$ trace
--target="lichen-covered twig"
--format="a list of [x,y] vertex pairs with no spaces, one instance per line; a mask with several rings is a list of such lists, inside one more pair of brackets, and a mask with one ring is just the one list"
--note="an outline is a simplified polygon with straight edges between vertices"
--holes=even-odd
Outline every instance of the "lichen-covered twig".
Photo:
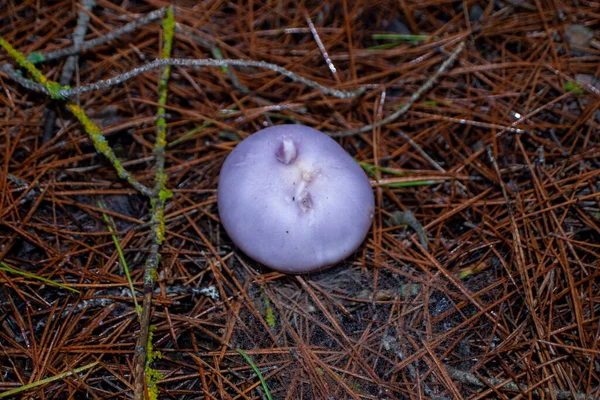
[[142,184],[133,177],[124,167],[121,162],[117,157],[102,134],[98,126],[92,122],[82,109],[75,103],[68,102],[66,105],[71,112],[80,122],[89,136],[98,152],[105,156],[115,169],[119,177],[125,180],[140,193],[148,197],[151,197],[153,193],[151,189]]
[[[166,201],[173,196],[167,187],[167,176],[165,172],[165,148],[167,144],[166,135],[167,125],[165,120],[167,97],[167,84],[171,69],[170,65],[164,65],[158,87],[159,103],[156,120],[156,139],[154,147],[155,163],[155,183],[151,200],[152,206],[151,227],[151,250],[145,262],[144,279],[144,293],[140,323],[140,333],[137,340],[135,356],[134,385],[134,399],[143,400],[146,387],[150,394],[150,398],[157,398],[158,389],[156,385],[161,376],[157,371],[150,367],[155,354],[152,350],[150,323],[150,319],[152,308],[152,295],[157,275],[156,270],[158,266],[160,257],[159,250],[165,238],[165,224],[164,213]],[[171,54],[175,26],[172,7],[169,6],[166,17],[163,21],[163,48],[161,54],[161,59],[169,59]]]
[[44,94],[48,96],[51,96],[50,92],[43,84],[37,83],[29,79],[28,79],[16,72],[11,64],[6,63],[0,66],[0,71],[6,73],[9,78],[28,90]]
[[57,90],[56,95],[61,97],[66,98],[88,92],[112,87],[128,80],[138,75],[156,68],[168,66],[201,67],[218,67],[225,66],[254,67],[273,71],[285,76],[292,80],[303,84],[319,91],[326,95],[330,95],[339,98],[343,99],[355,97],[363,93],[366,89],[360,88],[354,91],[344,91],[327,87],[309,79],[305,78],[277,65],[261,61],[232,59],[172,59],[159,59],[137,68],[131,70],[125,73],[117,75],[112,78],[98,81],[88,85],[84,85],[72,88],[62,88]]
[[[66,106],[81,123],[92,141],[96,150],[107,158],[113,166],[117,172],[119,177],[125,180],[141,193],[149,198],[153,194],[152,190],[142,184],[138,181],[125,169],[120,161],[116,156],[97,126],[90,120],[82,109],[77,104],[67,101]],[[59,99],[64,99],[58,92],[63,89],[59,83],[47,79],[31,62],[26,59],[24,55],[12,47],[10,44],[0,37],[0,46],[4,48],[17,62],[31,74],[36,81],[44,86],[47,92],[52,98]]]
[[[22,53],[15,49],[0,36],[0,44],[10,56],[12,56],[18,64],[27,70],[32,76],[36,82],[44,86],[46,93],[54,99],[62,99],[65,98],[56,92],[63,89],[59,83],[47,79],[45,75],[34,66]],[[19,83],[22,83],[22,80],[15,80]],[[4,65],[3,70],[7,69]]]
[[[82,0],[81,3],[82,8],[78,13],[76,26],[73,33],[73,47],[79,49],[83,43],[88,27],[90,19],[90,14],[89,14],[95,5],[95,0]],[[73,55],[68,57],[64,64],[59,81],[60,85],[63,86],[69,85],[73,76],[78,59],[77,55]],[[52,105],[48,105],[45,114],[44,130],[42,142],[45,143],[51,139],[57,115],[56,111]]]
[[3,65],[0,70],[6,72],[9,77],[30,90],[34,90],[51,96],[54,98],[67,98],[92,91],[109,88],[124,82],[138,75],[156,68],[167,66],[183,66],[187,67],[224,66],[253,67],[265,69],[273,71],[285,76],[292,80],[303,84],[319,91],[326,95],[330,95],[342,99],[352,98],[360,95],[365,92],[365,88],[362,87],[354,91],[344,91],[327,87],[309,79],[305,78],[277,65],[261,61],[228,59],[157,59],[157,60],[106,80],[101,80],[91,84],[79,86],[73,88],[65,87],[61,87],[49,88],[43,85],[38,85],[21,77],[8,65]]
[[70,56],[79,54],[82,52],[101,45],[113,40],[125,34],[136,30],[140,27],[165,16],[166,10],[164,7],[151,12],[104,35],[88,41],[83,42],[80,46],[74,45],[70,47],[53,51],[46,53],[42,53],[36,52],[31,54],[28,58],[34,63],[46,62]]
[[109,88],[124,82],[138,75],[156,68],[168,66],[195,67],[221,67],[225,66],[252,67],[267,69],[278,73],[292,80],[303,84],[319,91],[325,95],[332,96],[342,99],[346,99],[358,96],[365,92],[365,87],[352,91],[347,91],[330,88],[277,65],[261,61],[245,60],[215,59],[211,58],[199,60],[190,60],[173,58],[159,59],[147,64],[111,78],[72,88],[68,87],[62,87],[58,84],[49,88],[46,84],[39,85],[18,75],[9,64],[1,65],[0,70],[5,72],[10,78],[28,89],[43,93],[54,98],[64,99],[97,90]]
[[462,41],[451,54],[431,77],[411,96],[407,103],[403,105],[400,109],[387,117],[380,120],[373,124],[367,125],[361,128],[353,130],[338,132],[327,132],[328,135],[332,137],[346,137],[368,132],[377,127],[386,125],[394,121],[407,112],[414,103],[420,98],[423,93],[431,88],[431,87],[437,80],[454,62],[463,49],[465,44]]

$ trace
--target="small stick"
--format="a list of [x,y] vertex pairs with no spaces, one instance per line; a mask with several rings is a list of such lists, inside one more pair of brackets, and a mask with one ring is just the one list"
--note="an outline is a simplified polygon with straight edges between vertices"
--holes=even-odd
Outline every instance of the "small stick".
[[91,91],[109,88],[124,82],[138,75],[156,68],[163,67],[168,65],[173,66],[200,67],[209,66],[227,66],[254,67],[271,70],[287,77],[296,82],[302,83],[309,87],[318,90],[325,95],[330,95],[342,99],[352,98],[360,95],[365,92],[365,88],[362,87],[354,91],[344,91],[327,87],[307,78],[305,78],[277,65],[261,61],[230,59],[159,59],[140,67],[131,70],[127,72],[105,80],[101,80],[91,84],[69,88],[61,88],[51,92],[45,86],[36,84],[21,77],[14,71],[10,65],[3,65],[0,69],[8,74],[10,78],[25,87],[29,89],[59,98],[67,98]]
[[339,78],[337,74],[337,70],[329,56],[327,51],[319,36],[319,35],[311,19],[306,10],[303,10],[305,18],[312,34],[327,64],[330,71],[335,79],[339,82]]
[[153,69],[166,66],[203,67],[209,66],[216,67],[226,66],[253,67],[270,70],[278,73],[314,89],[318,90],[324,94],[333,96],[342,99],[352,98],[364,93],[365,89],[361,88],[354,91],[343,91],[327,87],[307,78],[305,78],[277,65],[261,61],[233,59],[158,59],[141,67],[135,68],[127,72],[106,80],[101,80],[94,83],[69,89],[63,88],[57,91],[56,95],[66,98],[87,92],[111,87],[121,83],[138,75]]
[[[76,26],[73,33],[73,47],[79,49],[83,42],[88,29],[90,18],[89,14],[95,5],[95,0],[82,0],[82,8],[78,13]],[[51,139],[57,115],[57,112],[51,104],[46,107],[43,138],[42,139],[42,143],[46,143]],[[72,78],[74,74],[76,65],[78,61],[76,54],[68,57],[64,64],[62,72],[59,81],[60,85],[64,86],[70,84]]]
[[88,41],[83,42],[79,47],[75,45],[74,46],[45,53],[32,53],[29,57],[33,63],[37,63],[50,61],[78,54],[111,41],[127,33],[129,33],[148,23],[161,18],[165,15],[166,11],[165,7],[151,12],[104,35]]

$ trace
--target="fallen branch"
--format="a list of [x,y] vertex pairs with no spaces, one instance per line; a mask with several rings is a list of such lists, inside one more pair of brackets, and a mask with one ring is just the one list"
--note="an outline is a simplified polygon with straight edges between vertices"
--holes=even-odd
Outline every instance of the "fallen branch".
[[217,67],[226,66],[253,67],[270,70],[285,76],[292,80],[303,84],[314,89],[318,90],[325,95],[330,95],[342,99],[352,98],[364,93],[365,89],[361,88],[354,91],[344,91],[327,87],[309,79],[305,78],[277,65],[261,61],[229,59],[172,59],[158,59],[152,62],[106,80],[101,80],[91,84],[79,86],[72,88],[57,87],[53,89],[49,88],[44,85],[32,84],[21,78],[17,78],[17,73],[8,65],[1,66],[1,70],[7,73],[11,79],[16,81],[28,89],[43,93],[54,98],[66,99],[70,97],[79,95],[88,92],[112,87],[122,83],[138,75],[156,68],[168,66],[201,67]]
[[[143,301],[140,320],[140,331],[136,345],[134,375],[134,399],[139,400],[144,400],[146,388],[151,394],[150,398],[158,398],[158,391],[157,384],[162,375],[152,368],[151,364],[155,356],[152,351],[150,320],[152,309],[152,296],[157,275],[156,270],[159,264],[160,256],[159,252],[165,237],[165,222],[164,211],[167,200],[171,198],[172,194],[167,187],[167,176],[165,172],[165,155],[167,124],[165,119],[167,98],[167,85],[171,69],[167,64],[162,71],[158,89],[158,107],[156,117],[156,139],[154,147],[155,163],[155,182],[151,202],[152,208],[151,223],[152,227],[150,237],[151,243],[151,250],[146,260],[144,270],[144,278]],[[171,56],[175,25],[172,7],[169,6],[166,17],[163,21],[163,48],[161,54],[161,59],[167,59]]]
[[[78,13],[76,26],[73,33],[73,48],[80,49],[88,29],[90,18],[90,13],[95,5],[95,0],[82,0],[81,3],[82,8]],[[53,104],[48,104],[44,114],[44,130],[42,142],[45,143],[51,139],[57,115],[57,112]],[[70,55],[64,63],[59,82],[61,86],[69,85],[72,79],[78,59],[77,55]]]

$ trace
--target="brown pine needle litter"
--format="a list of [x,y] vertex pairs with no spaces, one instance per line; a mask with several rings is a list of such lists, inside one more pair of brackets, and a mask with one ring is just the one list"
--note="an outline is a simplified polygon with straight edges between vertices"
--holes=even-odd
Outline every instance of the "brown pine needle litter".
[[[0,228],[0,276],[0,398],[189,399],[597,399],[600,395],[600,9],[597,2],[545,0],[503,1],[238,1],[175,2],[170,26],[169,2],[91,1],[21,2],[0,0]],[[304,276],[287,276],[265,269],[236,249],[220,225],[215,195],[221,163],[240,140],[265,126],[296,122],[329,133],[362,165],[371,180],[377,205],[373,227],[361,248],[338,266]],[[412,215],[410,225],[398,215]]]

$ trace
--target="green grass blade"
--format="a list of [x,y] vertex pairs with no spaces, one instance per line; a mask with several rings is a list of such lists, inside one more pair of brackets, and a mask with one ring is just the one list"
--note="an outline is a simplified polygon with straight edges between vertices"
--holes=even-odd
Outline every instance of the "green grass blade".
[[169,143],[167,147],[172,147],[188,139],[197,133],[208,127],[212,125],[212,123],[211,122],[207,122],[193,129],[179,138],[174,140],[173,141]]
[[47,378],[28,384],[22,386],[18,388],[13,389],[0,393],[0,398],[3,398],[15,395],[27,390],[47,384],[55,381],[60,380],[74,374],[77,374],[93,367],[99,364],[99,362],[94,362],[79,368],[56,375],[52,377]]
[[[138,304],[133,284],[128,266],[118,239],[113,228],[110,220],[107,214],[103,213],[103,218],[111,235],[113,241],[117,250],[121,264],[122,264],[130,289],[134,303],[136,311],[139,315],[140,308]],[[100,209],[105,209],[104,204],[99,199],[97,203]]]
[[252,368],[255,372],[259,379],[267,397],[270,400],[272,400],[271,394],[262,374],[258,368],[254,363],[250,357],[241,349],[237,349],[237,350],[240,354]]
[[422,180],[418,181],[398,182],[379,185],[383,187],[388,187],[392,188],[397,187],[405,187],[422,186],[431,185],[440,183],[439,181],[429,180]]
[[397,47],[403,43],[401,42],[389,42],[391,43],[386,43],[366,48],[368,50],[382,50],[389,49]]
[[421,34],[391,34],[373,34],[372,37],[375,40],[384,40],[407,41],[411,42],[416,41],[421,41],[428,40],[432,36]]
[[363,162],[359,162],[359,163],[366,171],[372,173],[375,177],[374,170],[376,170],[389,174],[396,176],[405,176],[409,174],[405,171],[400,171],[393,169],[382,167],[367,163]]
[[11,267],[4,262],[0,261],[0,270],[8,272],[27,277],[33,279],[41,281],[50,285],[59,287],[63,289],[69,290],[75,293],[81,293],[78,290],[63,284],[55,282],[49,279],[41,277],[31,273],[18,270]]
[[[375,171],[377,170],[391,175],[398,176],[407,176],[409,173],[405,171],[400,171],[383,167],[378,166],[364,162],[358,162],[361,167],[370,175],[374,178],[379,179]],[[379,186],[392,188],[397,187],[410,187],[417,186],[432,185],[440,182],[436,180],[416,180],[418,181],[397,182],[385,184]]]
[[[219,48],[215,47],[214,46],[211,50],[212,53],[214,58],[218,59],[222,59],[224,58]],[[228,66],[221,66],[221,69],[224,74],[226,74],[228,70],[227,67]]]

